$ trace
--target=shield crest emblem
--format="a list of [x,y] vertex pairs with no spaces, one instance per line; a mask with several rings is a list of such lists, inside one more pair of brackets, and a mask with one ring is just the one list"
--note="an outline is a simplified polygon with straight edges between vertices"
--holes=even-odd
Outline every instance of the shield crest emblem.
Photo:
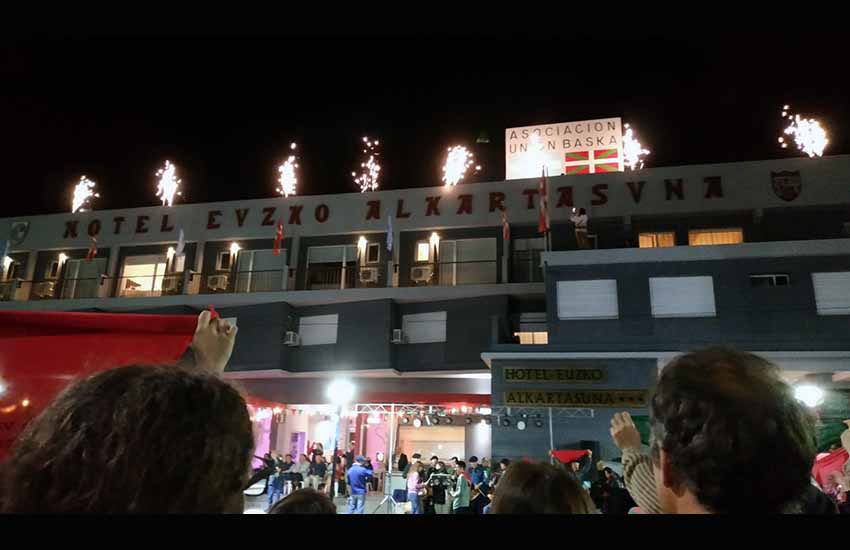
[[12,225],[9,238],[13,246],[19,246],[23,243],[27,236],[30,224],[29,222],[14,222]]
[[783,171],[779,172],[771,172],[771,177],[772,187],[776,196],[785,201],[789,202],[795,200],[799,195],[801,191],[802,181],[799,171]]

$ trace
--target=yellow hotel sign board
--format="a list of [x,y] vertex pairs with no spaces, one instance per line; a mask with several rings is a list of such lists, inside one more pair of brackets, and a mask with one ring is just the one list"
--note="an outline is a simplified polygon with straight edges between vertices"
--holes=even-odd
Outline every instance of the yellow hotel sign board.
[[505,367],[503,371],[503,378],[506,383],[575,383],[584,384],[605,383],[607,379],[607,372],[600,368],[527,368]]
[[569,408],[576,407],[641,408],[648,406],[648,392],[644,390],[589,390],[549,391],[524,390],[504,392],[504,406],[524,406],[557,407]]

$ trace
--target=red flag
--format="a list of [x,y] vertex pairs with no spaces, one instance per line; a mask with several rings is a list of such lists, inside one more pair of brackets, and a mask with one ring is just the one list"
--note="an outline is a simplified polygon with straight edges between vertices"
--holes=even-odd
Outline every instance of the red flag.
[[277,257],[280,253],[281,246],[284,236],[284,225],[282,219],[277,224],[276,234],[274,239],[273,248],[273,255]]
[[542,173],[538,191],[539,191],[539,201],[540,201],[538,230],[541,234],[549,231],[548,202],[547,185],[545,173],[545,168]]
[[91,237],[91,244],[85,259],[87,262],[91,262],[95,258],[97,254],[97,240],[95,237]]
[[[7,388],[0,398],[0,460],[6,459],[12,443],[27,422],[37,415],[72,381],[105,370],[131,364],[151,365],[175,363],[191,342],[197,322],[196,315],[163,315],[17,311],[0,311],[0,380]],[[284,407],[284,405],[244,395],[247,402],[251,406]],[[62,360],[56,361],[56,350],[61,350]]]
[[510,240],[510,227],[507,219],[506,210],[502,210],[501,213],[502,222],[503,230],[503,240]]

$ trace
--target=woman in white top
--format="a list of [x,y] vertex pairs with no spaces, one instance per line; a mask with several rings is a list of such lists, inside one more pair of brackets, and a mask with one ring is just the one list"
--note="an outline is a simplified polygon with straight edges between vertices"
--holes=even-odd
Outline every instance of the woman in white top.
[[590,248],[587,236],[587,229],[588,217],[585,208],[579,208],[577,212],[575,207],[571,210],[573,214],[570,219],[575,224],[575,231],[576,241],[579,249],[588,249]]

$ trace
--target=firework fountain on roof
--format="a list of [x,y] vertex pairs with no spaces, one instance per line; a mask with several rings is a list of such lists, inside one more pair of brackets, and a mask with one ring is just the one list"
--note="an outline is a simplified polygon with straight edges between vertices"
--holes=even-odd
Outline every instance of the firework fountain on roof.
[[170,161],[166,160],[163,168],[159,169],[156,174],[159,178],[156,196],[162,200],[163,206],[172,206],[174,201],[175,196],[182,196],[182,192],[178,189],[182,180],[176,177],[176,167]]
[[[454,146],[449,148],[447,157],[443,167],[443,175],[442,179],[446,187],[457,185],[458,182],[463,179],[467,171],[473,164],[473,155],[465,146]],[[479,165],[474,168],[477,171],[481,170],[481,166]]]
[[100,195],[93,191],[96,185],[94,181],[90,180],[84,175],[83,175],[75,186],[73,191],[72,208],[73,213],[85,211],[86,209],[86,203],[90,201],[93,198],[99,198]]
[[[822,156],[825,149],[829,142],[827,133],[818,120],[803,118],[798,115],[792,115],[789,105],[783,105],[782,118],[787,120],[788,124],[783,131],[784,135],[791,136],[798,149],[810,157]],[[787,143],[785,137],[781,136],[777,139],[782,148],[787,148]]]
[[376,147],[380,144],[378,140],[372,141],[367,137],[363,137],[363,141],[364,147],[363,151],[364,159],[360,165],[360,173],[352,172],[352,176],[355,182],[359,187],[361,192],[374,191],[378,189],[381,166],[377,161],[379,154]]
[[650,154],[649,149],[644,149],[641,143],[635,138],[634,133],[629,124],[625,124],[625,132],[623,136],[623,153],[624,165],[626,169],[639,170],[643,168],[644,162],[643,157]]
[[278,167],[279,176],[278,181],[279,187],[275,190],[285,197],[296,194],[297,178],[296,170],[299,166],[297,162],[297,158],[294,152],[297,147],[296,143],[291,143],[290,148],[293,152],[284,163]]

